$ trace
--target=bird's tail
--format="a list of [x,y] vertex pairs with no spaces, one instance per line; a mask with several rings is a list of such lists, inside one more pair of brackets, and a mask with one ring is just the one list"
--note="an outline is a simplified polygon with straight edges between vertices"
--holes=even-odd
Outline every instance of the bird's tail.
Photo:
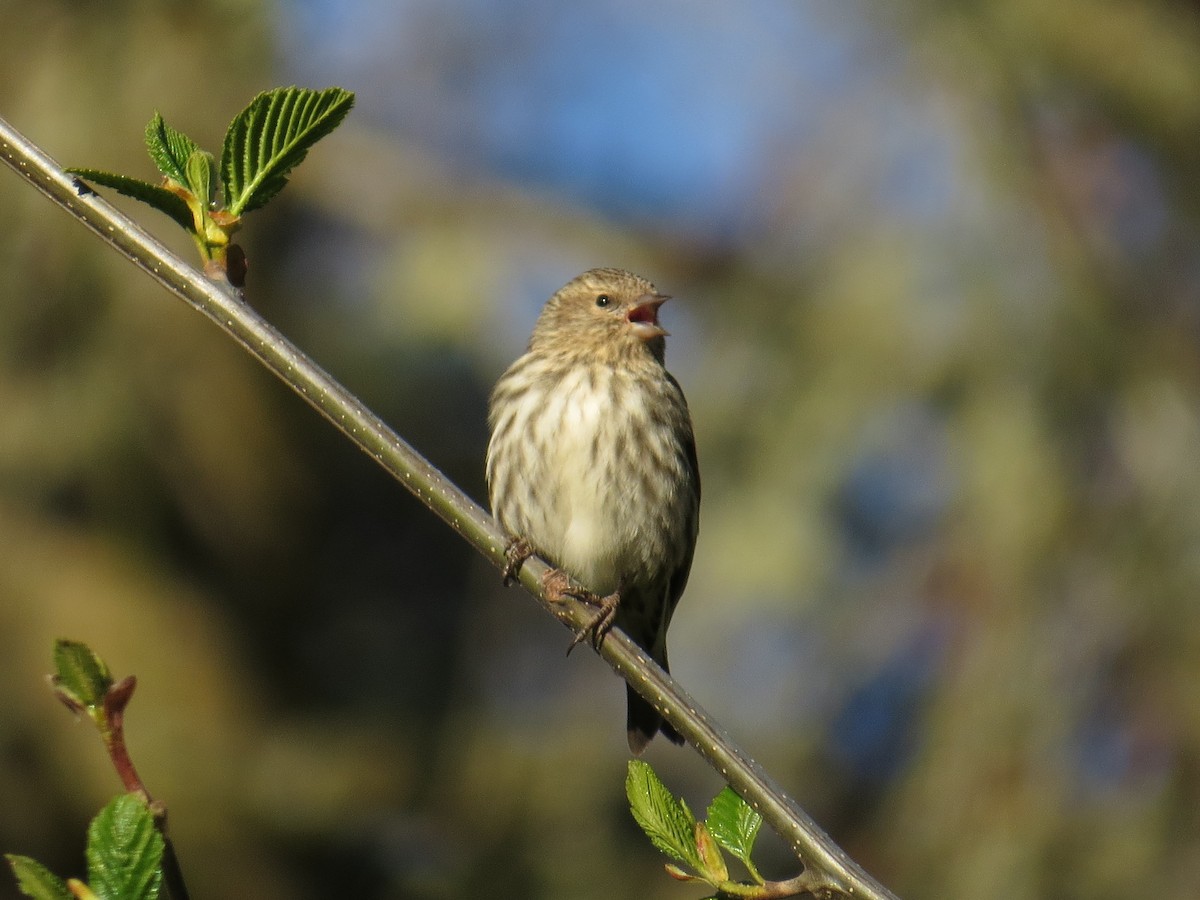
[[645,748],[657,733],[661,732],[667,739],[676,744],[684,744],[683,739],[670,724],[666,723],[650,703],[641,697],[632,687],[627,685],[627,732],[629,747],[634,755],[640,755]]

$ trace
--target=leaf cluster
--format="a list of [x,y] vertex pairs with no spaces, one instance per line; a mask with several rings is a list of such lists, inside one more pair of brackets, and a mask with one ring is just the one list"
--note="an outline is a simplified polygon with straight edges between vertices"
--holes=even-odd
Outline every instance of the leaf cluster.
[[68,168],[68,172],[143,202],[164,213],[190,233],[206,263],[213,263],[237,285],[245,273],[232,271],[232,263],[241,256],[228,253],[231,237],[240,227],[243,214],[264,207],[286,184],[290,173],[318,140],[334,131],[353,106],[354,94],[339,87],[316,90],[289,87],[260,92],[231,122],[224,139],[220,163],[185,134],[173,128],[156,112],[144,131],[147,151],[164,178],[160,184],[92,168]]
[[22,894],[37,900],[158,900],[163,884],[162,860],[164,851],[164,840],[144,799],[134,794],[123,794],[110,801],[92,821],[88,830],[87,857],[87,883],[74,879],[64,880],[30,857],[10,854],[6,857],[12,867]]
[[[698,821],[685,802],[671,794],[648,763],[631,759],[626,782],[626,791],[633,817],[656,848],[677,862],[665,865],[668,873],[677,880],[706,882],[716,889],[718,897],[766,898],[782,896],[777,885],[765,882],[750,858],[763,819],[728,785],[710,803],[704,821]],[[741,861],[753,883],[732,882],[722,850]]]

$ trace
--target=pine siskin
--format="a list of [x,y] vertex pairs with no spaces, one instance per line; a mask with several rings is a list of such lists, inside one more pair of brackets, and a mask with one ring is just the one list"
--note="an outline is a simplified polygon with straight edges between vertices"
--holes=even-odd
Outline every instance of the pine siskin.
[[[613,622],[667,669],[666,633],[673,612],[687,582],[698,530],[700,483],[690,414],[680,386],[664,367],[665,331],[658,323],[658,308],[668,299],[644,279],[623,270],[602,267],[585,272],[560,289],[546,304],[533,330],[528,349],[500,378],[491,396],[489,419],[492,434],[485,465],[493,514],[527,554],[534,551],[596,593],[588,598],[601,608],[589,631],[597,645]],[[645,700],[628,687],[628,742],[635,755],[660,731],[677,744],[683,740]]]

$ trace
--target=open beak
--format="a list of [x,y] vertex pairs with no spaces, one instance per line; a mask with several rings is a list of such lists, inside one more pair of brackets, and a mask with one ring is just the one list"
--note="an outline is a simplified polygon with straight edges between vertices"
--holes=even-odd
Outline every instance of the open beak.
[[632,305],[627,314],[627,319],[633,328],[635,334],[644,341],[659,337],[667,336],[668,332],[659,325],[658,318],[658,308],[671,297],[655,293],[649,293],[643,295]]

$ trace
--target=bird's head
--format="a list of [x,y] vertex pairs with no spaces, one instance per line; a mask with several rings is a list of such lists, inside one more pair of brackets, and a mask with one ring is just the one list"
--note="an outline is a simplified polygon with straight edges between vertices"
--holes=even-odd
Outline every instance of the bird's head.
[[658,292],[652,283],[627,271],[610,268],[588,270],[565,285],[546,304],[536,324],[530,344],[531,349],[557,350],[596,358],[617,360],[648,352],[661,362],[664,354],[666,330],[658,323],[658,309],[669,297]]

